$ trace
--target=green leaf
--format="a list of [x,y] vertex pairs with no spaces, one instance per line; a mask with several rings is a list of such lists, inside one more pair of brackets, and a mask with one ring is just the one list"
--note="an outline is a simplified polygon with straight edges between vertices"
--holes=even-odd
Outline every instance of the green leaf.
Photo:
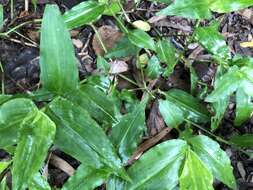
[[225,13],[239,10],[253,5],[253,4],[252,0],[200,0],[202,1],[196,0],[175,0],[175,2],[159,12],[158,15],[173,15],[180,16],[192,19],[210,19],[211,17],[211,11],[217,12],[220,13]]
[[9,189],[7,185],[7,181],[5,176],[1,181],[0,186],[0,190],[9,190]]
[[176,64],[177,60],[175,55],[176,51],[174,47],[171,43],[170,41],[166,40],[159,40],[156,45],[156,49],[157,55],[160,61],[160,62],[168,64],[166,70],[164,74],[164,76],[167,76],[172,73]]
[[180,16],[192,19],[200,19],[204,18],[207,19],[211,18],[211,13],[209,9],[209,1],[211,0],[175,0],[175,2],[159,12],[158,11],[158,15],[171,15]]
[[159,100],[159,110],[167,126],[173,128],[179,126],[184,120],[184,113],[182,109],[177,105],[167,100]]
[[212,190],[214,189],[212,185],[213,183],[213,177],[211,173],[205,165],[193,151],[188,148],[188,150],[186,154],[186,158],[180,178],[180,190]]
[[200,27],[195,30],[195,37],[198,42],[208,51],[213,54],[216,59],[220,62],[222,63],[226,62],[225,63],[230,59],[231,59],[231,54],[229,49],[224,38],[218,31],[218,29],[219,23],[215,22],[210,26],[204,27]]
[[44,176],[43,177],[40,173],[36,173],[31,180],[30,184],[29,185],[29,189],[36,190],[51,190],[50,186]]
[[160,76],[160,75],[162,72],[162,66],[161,68],[160,63],[158,59],[154,54],[150,59],[149,59],[147,68],[145,70],[146,75],[151,79],[155,79]]
[[72,29],[86,24],[89,24],[97,20],[103,13],[105,9],[105,5],[94,1],[86,1],[81,3],[80,3],[68,11],[63,15],[63,18],[66,24],[68,29]]
[[111,125],[111,123],[116,122],[117,122],[114,111],[113,103],[106,95],[106,94],[90,85],[86,84],[85,84],[80,87],[80,89],[67,94],[65,96],[67,99],[76,104],[87,110],[92,117],[96,119],[98,122],[107,124]]
[[213,105],[215,111],[215,115],[211,118],[211,128],[213,131],[217,129],[218,128],[221,121],[229,104],[229,98],[225,97],[226,98],[222,98],[217,102],[215,102],[211,105]]
[[129,190],[152,189],[161,189],[172,190],[178,183],[179,176],[180,166],[184,158],[185,153],[187,149],[187,145],[185,141],[179,140],[171,140],[160,144],[151,149],[147,152],[137,161],[127,171],[129,175],[132,179],[132,183],[127,183],[123,184],[117,181],[113,181],[109,182],[108,186],[108,190]]
[[37,110],[37,109],[33,102],[28,99],[18,98],[9,101],[0,106],[0,132],[1,136],[0,141],[0,147],[3,148],[17,143],[18,136],[19,132],[19,129],[24,120],[28,115],[33,115],[31,114]]
[[81,164],[78,168],[73,176],[68,179],[68,180],[64,185],[62,189],[63,190],[90,190],[95,188],[103,184],[105,180],[109,177],[110,173],[108,171],[101,169],[98,170],[91,167],[87,167],[85,164]]
[[233,189],[235,189],[236,185],[235,179],[233,173],[233,168],[232,168],[230,160],[225,151],[224,151],[220,148],[219,144],[206,136],[200,135],[199,135],[188,140],[191,145],[193,150],[200,158],[212,172],[214,177],[221,181],[228,186]]
[[24,189],[28,186],[34,175],[38,172],[42,165],[45,158],[46,158],[48,150],[52,144],[54,139],[55,133],[55,125],[43,112],[37,111],[35,118],[28,118],[23,122],[17,147],[16,148],[13,160],[12,176],[13,178],[13,190],[19,190]]
[[136,149],[141,140],[142,136],[145,131],[145,112],[146,104],[148,99],[145,99],[137,105],[133,111],[123,116],[118,123],[114,126],[113,125],[111,137],[113,143],[118,150],[119,154],[121,157],[124,163],[126,163],[129,158],[133,153]]
[[1,161],[0,164],[0,174],[10,165],[11,161]]
[[213,90],[211,94],[206,97],[205,101],[210,102],[217,102],[222,99],[226,98],[236,91],[241,82],[241,75],[239,71],[239,68],[235,66],[232,66],[228,71],[228,72],[219,78],[219,81],[216,86],[215,84],[215,89]]
[[242,124],[251,117],[253,110],[253,105],[251,101],[252,99],[249,95],[244,92],[244,89],[240,88],[239,88],[236,93],[236,117],[234,122],[236,126],[240,126]]
[[103,72],[108,73],[110,69],[110,65],[109,64],[103,57],[99,56],[97,58],[97,68],[102,70]]
[[253,4],[252,0],[216,0],[211,3],[210,8],[212,11],[220,13],[226,13],[235,11],[249,7],[253,5]]
[[250,148],[253,147],[253,134],[245,134],[243,135],[235,135],[230,139],[230,143],[231,142],[236,145],[240,147],[246,148]]
[[109,50],[109,52],[104,56],[107,58],[122,58],[130,56],[132,56],[136,55],[138,51],[138,47],[137,47],[133,44],[131,42],[126,36],[123,36],[114,46],[113,48]]
[[126,179],[128,179],[127,175],[122,167],[121,162],[114,150],[114,148],[104,132],[98,125],[89,115],[86,110],[82,108],[77,104],[71,102],[63,98],[59,98],[50,103],[49,107],[52,113],[50,115],[58,126],[56,136],[56,143],[62,150],[71,155],[85,164],[90,165],[96,168],[100,168],[102,166],[101,162],[110,168],[115,174],[120,176]]
[[76,89],[77,89],[78,85],[78,72],[76,60],[72,43],[69,33],[66,27],[59,10],[56,5],[47,5],[45,11],[43,18],[41,31],[40,50],[40,59],[41,77],[42,83],[44,88],[55,93],[59,94]]
[[0,95],[0,105],[1,105],[9,100],[13,98],[13,96],[11,95]]
[[137,29],[130,31],[128,34],[128,39],[135,45],[141,48],[144,48],[149,49],[154,51],[156,50],[155,43],[151,36],[149,36],[149,34],[145,32],[144,31],[139,29]]
[[2,29],[4,22],[3,8],[2,4],[0,4],[0,31]]
[[[166,100],[171,103],[167,103],[163,106],[169,107],[166,109],[172,109],[168,112],[174,112],[173,108],[177,110],[176,117],[171,119],[166,114],[166,112],[162,111],[167,108],[165,108],[160,112],[164,112],[163,117],[164,115],[165,122],[167,119],[172,126],[168,125],[171,127],[175,126],[175,124],[179,124],[181,121],[180,116],[181,118],[183,113],[183,118],[181,119],[185,119],[198,123],[205,123],[209,121],[210,119],[209,114],[206,107],[201,104],[198,99],[185,92],[181,90],[175,89],[171,89],[173,90],[170,90],[165,93],[166,99]],[[173,104],[173,107],[170,108],[171,105],[168,104]],[[172,122],[172,119],[176,120]],[[178,111],[181,110],[181,112]]]
[[116,0],[115,2],[113,1],[109,3],[111,4],[110,5],[105,7],[105,9],[103,13],[103,15],[106,15],[111,16],[115,15],[121,11],[121,8],[118,2]]

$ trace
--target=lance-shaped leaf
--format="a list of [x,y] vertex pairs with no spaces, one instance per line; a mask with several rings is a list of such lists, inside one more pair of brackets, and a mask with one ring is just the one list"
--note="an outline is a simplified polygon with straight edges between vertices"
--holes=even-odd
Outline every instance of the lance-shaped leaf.
[[69,33],[67,29],[60,13],[56,5],[47,5],[45,11],[42,22],[41,34],[40,47],[40,61],[41,77],[42,83],[44,88],[55,93],[62,94],[72,90],[77,89],[79,80],[78,79],[78,72],[76,60],[72,43]]
[[29,115],[33,116],[33,114],[37,109],[33,102],[28,99],[18,98],[9,101],[0,106],[0,132],[1,136],[0,141],[0,147],[3,148],[14,144],[17,143],[18,136],[19,132],[19,129],[25,118]]
[[47,181],[45,177],[43,176],[38,172],[38,173],[34,175],[29,185],[29,189],[36,190],[51,190],[50,186]]
[[230,139],[230,143],[231,142],[236,145],[240,147],[246,148],[250,148],[253,147],[253,134],[246,134],[244,135],[235,135]]
[[12,176],[13,181],[12,186],[13,184],[13,190],[21,190],[26,188],[29,184],[33,177],[39,170],[42,166],[43,162],[47,155],[48,150],[52,144],[54,139],[55,133],[55,125],[42,111],[37,111],[35,118],[27,118],[24,122],[22,126],[18,143],[14,154],[13,163]]
[[175,2],[159,12],[158,11],[158,15],[173,15],[180,16],[192,19],[200,19],[204,18],[207,19],[211,18],[211,12],[209,9],[209,1],[211,0],[200,0],[202,1],[196,0],[175,0]]
[[222,13],[226,13],[230,12],[235,11],[246,8],[253,5],[253,1],[251,0],[214,0],[216,1],[212,1],[212,3],[210,5],[210,9],[215,12]]
[[245,92],[243,88],[239,87],[239,88],[236,93],[236,117],[234,122],[236,126],[239,126],[248,119],[249,119],[252,114],[253,110],[253,105],[251,101],[253,99],[246,93]]
[[221,77],[220,76],[219,81],[216,86],[215,84],[215,89],[213,90],[211,94],[206,97],[205,101],[210,102],[216,102],[229,96],[234,92],[236,91],[241,82],[241,76],[239,70],[239,68],[235,66],[232,66],[228,71],[228,72]]
[[223,63],[231,59],[231,56],[230,51],[225,41],[223,36],[218,32],[218,29],[219,23],[215,23],[210,26],[204,27],[200,27],[196,29],[195,34],[196,34],[195,37],[200,44],[208,51],[214,55],[214,57],[222,63]]
[[11,95],[0,95],[0,105],[1,105],[9,100],[13,98],[13,96]]
[[145,109],[147,101],[147,99],[145,99],[138,105],[137,105],[133,111],[129,113],[122,117],[120,121],[112,128],[112,133],[111,135],[112,141],[116,148],[117,148],[120,155],[123,160],[123,162],[126,162],[136,149],[142,137],[145,130]]
[[64,185],[62,189],[63,190],[90,190],[95,188],[103,184],[109,176],[110,174],[111,173],[106,170],[100,169],[95,169],[91,167],[86,166],[85,164],[81,164],[78,168],[73,176],[69,178],[67,182]]
[[217,12],[220,13],[225,13],[234,11],[248,7],[253,5],[253,2],[250,0],[200,0],[202,1],[196,0],[175,0],[173,4],[170,5],[166,8],[162,10],[157,14],[160,15],[173,15],[180,16],[192,19],[207,19],[211,18],[211,11]]
[[89,112],[90,115],[99,122],[102,123],[110,124],[117,121],[115,117],[113,102],[107,97],[105,93],[94,87],[90,85],[86,84],[80,87],[80,89],[69,93],[65,95],[66,98],[72,102],[80,106]]
[[109,50],[109,51],[105,56],[105,57],[110,58],[122,58],[130,56],[133,56],[137,54],[139,48],[134,45],[126,36],[123,36],[114,46],[113,48]]
[[103,4],[93,1],[86,1],[78,4],[64,14],[63,17],[64,20],[67,25],[68,29],[72,29],[86,24],[89,24],[95,21],[101,16],[105,9],[105,4]]
[[0,173],[1,173],[10,165],[11,161],[1,161],[0,164]]
[[159,100],[159,109],[162,116],[164,120],[168,127],[172,127],[172,128],[176,127],[181,124],[184,120],[184,115],[183,110],[173,103],[167,100]]
[[75,104],[63,98],[58,98],[49,105],[50,110],[54,115],[53,119],[56,123],[58,127],[56,135],[56,143],[59,147],[85,164],[90,165],[97,168],[102,166],[100,161],[110,168],[112,172],[126,179],[128,179],[127,175],[122,167],[120,160],[115,152],[114,148],[104,132],[98,125],[89,115],[86,110],[82,109],[78,104]]
[[180,178],[180,190],[207,190],[214,190],[213,186],[213,178],[212,174],[206,166],[193,151],[188,148],[188,150],[186,154],[186,159],[183,168]]
[[189,143],[191,144],[193,150],[205,164],[213,174],[214,177],[221,181],[228,186],[233,189],[235,189],[236,185],[235,179],[233,173],[233,168],[232,168],[230,160],[225,151],[224,151],[220,148],[219,144],[206,136],[200,135],[189,139]]
[[133,30],[128,33],[128,37],[131,42],[135,45],[141,48],[145,48],[147,49],[154,50],[155,52],[156,46],[155,48],[155,43],[151,36],[149,36],[149,34],[145,32],[144,31],[139,29],[134,29],[136,30]]
[[160,65],[160,63],[158,59],[154,54],[150,59],[149,59],[147,68],[145,70],[146,75],[150,78],[153,79],[157,79],[155,78],[159,77],[162,72],[163,68]]
[[164,119],[168,126],[172,127],[176,127],[178,125],[184,120],[186,119],[197,123],[203,123],[208,122],[210,118],[207,110],[196,98],[185,92],[181,90],[176,89],[172,89],[165,93],[166,99],[166,101],[160,101],[159,104],[159,108],[162,115]]
[[160,144],[151,149],[146,153],[128,169],[128,173],[132,179],[132,183],[127,183],[121,182],[117,179],[113,179],[108,182],[108,190],[129,190],[152,189],[162,189],[171,190],[177,186],[179,178],[179,173],[180,167],[185,155],[187,149],[187,145],[185,141],[179,140],[171,140]]
[[156,45],[156,49],[157,55],[160,61],[167,64],[167,66],[166,70],[163,75],[166,76],[167,76],[172,73],[176,64],[177,60],[175,55],[176,51],[174,47],[171,43],[170,41],[166,40],[159,40]]

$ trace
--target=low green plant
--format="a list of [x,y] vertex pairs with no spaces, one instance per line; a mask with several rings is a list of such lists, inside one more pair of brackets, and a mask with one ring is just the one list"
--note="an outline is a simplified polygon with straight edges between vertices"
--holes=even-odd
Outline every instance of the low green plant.
[[[175,189],[187,190],[192,189],[200,190],[213,189],[214,177],[232,189],[236,189],[236,184],[230,160],[225,151],[221,149],[217,141],[234,146],[245,146],[242,142],[245,138],[239,136],[232,138],[231,142],[227,142],[200,125],[211,123],[211,130],[217,129],[227,107],[231,96],[236,95],[236,114],[235,125],[239,126],[251,116],[252,112],[252,58],[238,56],[232,57],[225,41],[218,31],[218,24],[213,22],[210,26],[200,27],[198,23],[194,32],[189,41],[197,41],[213,56],[213,60],[218,66],[214,87],[204,100],[213,108],[213,112],[208,111],[207,107],[200,98],[181,90],[174,89],[164,92],[158,89],[152,91],[148,89],[144,80],[142,85],[130,80],[147,94],[140,103],[126,93],[115,91],[115,83],[102,81],[104,76],[107,80],[109,67],[107,59],[126,57],[132,55],[139,56],[141,50],[145,51],[150,58],[147,66],[140,66],[141,73],[150,79],[154,79],[160,76],[167,77],[173,72],[176,64],[181,60],[191,72],[192,81],[196,80],[193,69],[183,57],[184,53],[176,49],[168,39],[154,39],[146,32],[140,29],[131,29],[127,28],[118,14],[122,12],[126,16],[120,1],[86,1],[74,7],[62,15],[56,5],[47,5],[42,21],[40,47],[40,62],[42,89],[27,95],[0,95],[0,148],[4,149],[12,155],[12,159],[6,162],[0,162],[0,172],[10,169],[12,174],[12,190],[32,189],[45,190],[51,189],[41,170],[47,159],[47,155],[53,145],[82,163],[61,189],[68,190],[76,190],[93,189],[105,183],[108,190]],[[74,50],[68,30],[87,24],[91,25],[104,14],[114,17],[125,36],[110,50],[105,49],[105,57],[98,57],[98,65],[105,73],[97,82],[96,78],[90,78],[85,81],[79,81],[78,72]],[[180,134],[180,138],[166,141],[155,146],[142,155],[135,163],[126,168],[128,161],[136,150],[145,132],[145,109],[151,97],[159,97],[159,109],[168,127],[175,128]],[[172,4],[170,0],[161,3],[168,3],[168,7],[157,14],[174,15],[195,19],[211,18],[211,11],[222,13],[233,11],[253,5],[251,0],[238,0],[234,1],[206,0],[202,1],[190,0],[177,0]],[[180,131],[179,125],[184,125],[189,128],[196,127],[205,132],[209,136],[201,135],[195,135],[189,130],[187,135]],[[127,114],[121,115],[119,110],[122,99],[117,97],[124,98],[129,105]],[[5,177],[1,183],[1,189],[7,189]],[[109,128],[110,134],[106,133]]]

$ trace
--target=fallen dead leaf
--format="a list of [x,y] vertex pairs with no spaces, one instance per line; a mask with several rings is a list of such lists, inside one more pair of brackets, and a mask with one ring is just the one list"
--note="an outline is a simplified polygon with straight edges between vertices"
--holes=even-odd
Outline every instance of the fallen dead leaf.
[[[104,44],[108,50],[112,49],[115,44],[116,43],[122,38],[123,34],[117,29],[111,26],[106,25],[101,27],[98,30],[98,32]],[[105,53],[101,44],[96,35],[94,35],[92,43],[93,48],[97,56],[98,55],[103,56]]]
[[125,62],[120,60],[116,60],[111,62],[110,63],[110,69],[109,73],[112,74],[117,74],[122,73],[128,71],[128,64]]
[[165,128],[165,124],[163,119],[159,111],[159,106],[158,101],[155,101],[152,106],[147,122],[148,134],[152,136],[156,135],[158,133],[164,128]]

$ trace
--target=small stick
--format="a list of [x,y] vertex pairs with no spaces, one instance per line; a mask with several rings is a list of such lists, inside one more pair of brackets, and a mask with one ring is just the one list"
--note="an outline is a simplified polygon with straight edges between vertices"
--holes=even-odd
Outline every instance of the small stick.
[[137,160],[138,160],[143,153],[144,152],[149,149],[149,148],[153,146],[166,136],[172,129],[172,128],[167,127],[163,129],[163,130],[153,137],[147,140],[139,146],[137,150],[134,153],[130,159],[128,160],[127,165],[131,165],[132,164]]

